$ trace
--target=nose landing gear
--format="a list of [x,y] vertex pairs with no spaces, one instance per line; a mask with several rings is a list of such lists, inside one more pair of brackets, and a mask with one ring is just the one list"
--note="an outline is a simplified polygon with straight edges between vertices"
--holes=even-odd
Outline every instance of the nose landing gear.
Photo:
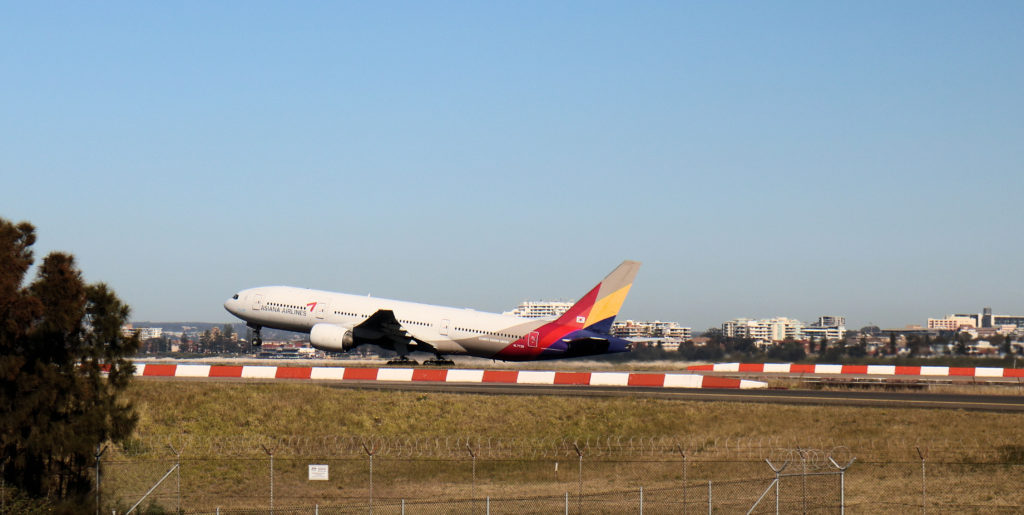
[[253,347],[260,347],[262,344],[262,340],[260,332],[262,327],[257,325],[255,326],[248,326],[248,339]]

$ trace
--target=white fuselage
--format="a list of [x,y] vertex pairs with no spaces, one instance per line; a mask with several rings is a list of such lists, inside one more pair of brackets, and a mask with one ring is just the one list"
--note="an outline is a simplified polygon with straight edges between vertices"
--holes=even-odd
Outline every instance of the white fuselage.
[[461,308],[456,308],[284,286],[270,286],[243,290],[225,303],[226,309],[252,326],[273,328],[309,333],[316,324],[331,324],[348,328],[356,327],[380,310],[391,310],[403,330],[414,338],[427,343],[442,354],[469,354],[485,356],[492,355],[522,339],[532,331],[550,320],[546,319],[528,319]]

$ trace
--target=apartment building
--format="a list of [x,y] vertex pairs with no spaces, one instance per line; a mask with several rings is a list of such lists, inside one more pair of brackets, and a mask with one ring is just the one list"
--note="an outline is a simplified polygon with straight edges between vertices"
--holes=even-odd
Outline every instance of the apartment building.
[[613,323],[611,333],[614,336],[622,338],[661,338],[681,340],[688,340],[692,338],[692,329],[689,327],[684,327],[675,322],[649,321],[640,321],[626,320]]
[[572,302],[552,301],[525,301],[514,309],[503,313],[506,315],[512,315],[524,318],[556,318],[570,309],[573,304]]
[[844,338],[846,334],[845,317],[837,316],[820,316],[817,321],[803,328],[803,337],[818,340],[826,339],[830,341],[839,340]]
[[774,317],[776,318],[758,320],[746,318],[735,319],[723,323],[721,327],[724,336],[732,338],[748,338],[765,343],[783,340],[787,338],[799,339],[803,338],[804,324],[798,320],[785,317]]

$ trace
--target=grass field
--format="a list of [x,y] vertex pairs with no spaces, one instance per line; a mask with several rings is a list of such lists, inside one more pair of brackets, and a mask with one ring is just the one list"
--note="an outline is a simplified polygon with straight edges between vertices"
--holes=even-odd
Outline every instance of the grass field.
[[[885,497],[899,512],[920,498],[920,487],[900,487],[883,495],[882,490],[921,481],[917,447],[927,453],[933,468],[933,496],[956,496],[954,489],[978,488],[969,496],[987,500],[985,507],[1024,505],[1017,488],[1024,470],[1024,415],[950,410],[874,408],[697,402],[638,398],[610,398],[429,393],[348,389],[312,383],[137,380],[129,392],[141,416],[136,438],[124,449],[111,450],[105,494],[110,504],[118,500],[122,506],[145,491],[174,461],[171,452],[157,442],[173,443],[182,453],[182,488],[185,507],[250,506],[268,490],[268,459],[260,444],[277,450],[275,476],[279,502],[363,502],[369,495],[367,455],[331,447],[331,438],[364,439],[372,445],[376,441],[418,441],[416,455],[385,449],[375,457],[377,497],[410,493],[415,497],[468,499],[506,494],[558,496],[577,488],[579,458],[568,444],[552,451],[551,441],[619,443],[619,452],[610,443],[600,457],[584,456],[584,492],[601,492],[642,486],[652,492],[665,491],[677,495],[684,475],[681,451],[688,453],[689,480],[762,478],[742,494],[764,489],[763,478],[772,476],[762,457],[782,457],[767,447],[825,449],[845,446],[844,455],[857,457],[861,473],[849,477],[848,499],[883,512],[871,499]],[[485,439],[517,444],[500,458],[481,455],[472,472],[470,453],[459,447]],[[317,485],[305,479],[306,464],[330,463],[332,482]],[[167,483],[155,495],[166,507],[174,490]]]
[[347,435],[421,437],[450,436],[499,436],[532,439],[559,437],[572,439],[617,436],[652,437],[774,437],[797,443],[802,439],[841,442],[894,439],[925,442],[958,441],[984,427],[986,446],[1023,444],[1024,415],[941,410],[696,402],[640,398],[609,398],[428,393],[348,389],[308,383],[153,381],[136,381],[129,393],[140,415],[138,435],[197,434],[212,436],[290,436]]

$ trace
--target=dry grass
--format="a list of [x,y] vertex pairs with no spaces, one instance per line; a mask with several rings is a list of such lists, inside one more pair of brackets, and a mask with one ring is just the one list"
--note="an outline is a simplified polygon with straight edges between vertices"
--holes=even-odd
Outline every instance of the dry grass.
[[482,436],[529,438],[595,438],[620,435],[639,437],[778,437],[796,441],[802,437],[825,438],[839,443],[869,439],[893,439],[917,441],[958,440],[985,427],[987,445],[1019,444],[1024,434],[1024,415],[944,410],[695,402],[641,398],[600,398],[565,396],[520,396],[363,390],[308,383],[139,381],[129,390],[141,416],[137,433],[147,435],[188,433],[213,436],[258,435],[378,435],[387,437]]
[[[920,490],[906,486],[920,474],[915,445],[931,450],[933,460],[974,463],[947,474],[935,473],[932,486],[938,495],[975,488],[969,495],[1024,505],[1024,498],[1004,485],[1019,484],[1024,466],[992,465],[997,461],[1023,462],[1024,415],[947,410],[872,408],[697,402],[654,399],[459,394],[361,390],[312,383],[137,381],[129,391],[142,417],[137,432],[141,440],[185,435],[228,439],[240,436],[250,439],[254,449],[245,456],[198,455],[186,448],[181,472],[185,507],[204,508],[261,505],[268,489],[268,460],[255,443],[279,437],[376,436],[389,438],[486,437],[547,440],[556,437],[585,440],[617,435],[638,438],[678,438],[682,441],[754,442],[760,439],[813,447],[846,446],[862,465],[858,475],[850,475],[848,496],[874,512],[882,508],[869,503],[882,497],[912,504]],[[576,487],[577,459],[523,456],[520,460],[481,460],[473,482],[469,455],[441,459],[401,459],[380,455],[375,464],[375,496],[415,498],[473,498],[515,495],[559,495]],[[359,503],[368,499],[368,459],[364,456],[338,456],[326,448],[322,456],[279,455],[275,463],[275,489],[279,505]],[[586,458],[584,490],[592,492],[634,486],[671,491],[682,481],[680,456],[667,453],[658,456]],[[108,501],[133,502],[174,463],[169,451],[155,448],[134,458],[115,451],[111,453],[105,489]],[[711,457],[691,450],[689,481],[770,477],[766,464],[748,455],[730,459],[728,451]],[[331,464],[331,482],[307,482],[306,466],[311,463]],[[173,482],[168,482],[155,494],[162,506],[175,506]],[[894,466],[866,463],[900,462]]]

